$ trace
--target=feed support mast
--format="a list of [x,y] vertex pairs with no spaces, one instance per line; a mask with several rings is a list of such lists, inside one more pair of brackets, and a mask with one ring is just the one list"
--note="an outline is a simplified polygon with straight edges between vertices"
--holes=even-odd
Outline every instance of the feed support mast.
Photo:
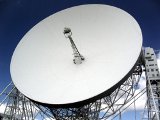
[[156,55],[153,49],[154,48],[147,47],[145,48],[144,49],[144,55],[145,63],[146,73],[145,71],[146,75],[146,80],[147,96],[147,104],[148,114],[148,118],[154,120],[160,120],[160,75],[157,63]]
[[76,64],[81,64],[84,59],[84,58],[80,53],[77,48],[71,36],[72,36],[72,33],[70,28],[65,27],[64,30],[64,32],[63,32],[66,38],[68,38],[70,40],[71,46],[73,50],[73,53],[74,57],[73,62]]

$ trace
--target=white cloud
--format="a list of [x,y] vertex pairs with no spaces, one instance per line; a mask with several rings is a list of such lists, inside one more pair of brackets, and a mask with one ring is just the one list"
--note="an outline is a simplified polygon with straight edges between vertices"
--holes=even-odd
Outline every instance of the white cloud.
[[[42,114],[37,116],[34,120],[55,120],[55,119],[47,116],[42,113]],[[40,115],[45,115],[43,117]]]
[[56,119],[49,118],[45,118],[45,120],[54,120]]
[[160,57],[157,61],[159,69],[160,69]]
[[[144,109],[147,97],[146,98],[146,93],[144,94],[139,98],[135,101],[136,109],[137,110],[143,110]],[[138,89],[136,89],[135,94],[136,95],[140,92],[146,87],[146,83],[145,72],[143,72],[138,85]],[[135,100],[134,99],[132,100],[121,109],[122,110],[128,106],[130,103],[131,104],[124,112],[123,110],[122,113],[126,113],[125,112],[134,110],[134,104],[132,104],[131,103]],[[126,98],[126,96],[122,96],[116,103],[117,104],[123,104]],[[100,107],[105,108],[108,106],[106,104],[101,104],[103,105]],[[104,109],[103,112],[105,113],[107,109]]]
[[[142,96],[137,100],[136,99],[135,106],[136,104],[136,109],[141,110],[143,110],[144,109],[147,98],[146,93]],[[136,94],[146,87],[146,84],[145,73],[143,73],[141,79],[139,83],[139,88],[140,89],[136,90],[135,94]],[[159,69],[160,71],[160,51],[157,56],[157,61]],[[132,105],[126,110],[134,110],[134,106]]]
[[[146,93],[145,94],[138,99],[137,99],[135,103],[137,111],[138,110],[143,110],[145,106],[147,98]],[[135,94],[136,94],[142,90],[142,89],[146,87],[146,84],[145,73],[143,73],[141,79],[139,83],[139,88],[140,89],[136,90]],[[157,56],[157,62],[159,69],[160,72],[160,51]],[[129,111],[134,110],[134,104],[132,104],[125,112]]]
[[160,51],[156,54],[158,59],[159,57],[160,59]]
[[0,113],[4,113],[6,106],[6,104],[2,104],[0,107]]
[[159,69],[160,69],[160,50],[157,55],[157,61]]
[[[147,98],[146,93],[144,94],[139,98],[135,101],[135,108],[138,110],[143,110],[144,109]],[[146,84],[145,73],[143,72],[140,80],[138,86],[139,88],[135,91],[135,95],[136,95],[143,90],[146,86]],[[134,109],[134,102],[133,104],[129,106],[126,110],[127,111],[135,110]],[[129,104],[132,102],[133,102],[132,100]]]

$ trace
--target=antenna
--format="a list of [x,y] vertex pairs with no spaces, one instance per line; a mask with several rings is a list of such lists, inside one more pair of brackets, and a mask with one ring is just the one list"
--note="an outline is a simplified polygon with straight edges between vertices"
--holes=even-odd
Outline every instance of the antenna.
[[[111,6],[103,5],[81,5],[83,6],[72,7],[51,16],[43,20],[28,31],[16,48],[13,54],[11,62],[11,73],[12,79],[17,89],[29,98],[39,103],[62,107],[65,106],[79,106],[90,103],[109,95],[127,79],[131,75],[141,56],[142,40],[141,30],[138,24],[132,16],[120,9]],[[71,50],[67,43],[69,40],[73,51],[73,65],[70,60]],[[80,52],[75,43],[75,41],[80,46],[81,50]],[[68,19],[68,15],[72,15],[72,17]],[[86,59],[84,64],[84,55]],[[49,32],[53,31],[51,35]],[[83,51],[83,55],[81,54],[82,50]],[[64,36],[62,34],[62,28]]]
[[[59,120],[68,119],[81,119],[79,120],[87,119],[87,120],[91,119],[95,120],[108,118],[115,113],[132,100],[136,89],[134,86],[138,84],[143,71],[141,67],[145,65],[142,59],[142,35],[140,27],[134,18],[129,14],[118,8],[106,5],[82,5],[80,6],[72,7],[55,14],[43,20],[32,28],[22,39],[17,46],[13,54],[10,68],[11,76],[17,90],[23,94],[43,111],[44,107],[51,112],[55,119]],[[73,64],[70,60],[71,50],[66,43],[67,43],[66,38],[69,40],[73,51]],[[76,45],[77,45],[82,49],[78,49]],[[108,112],[99,112],[105,110]],[[62,28],[63,30],[64,37],[62,34]],[[71,14],[71,18],[67,16]],[[85,58],[87,58],[84,65]],[[121,98],[123,98],[123,102]]]
[[73,53],[74,57],[73,62],[76,64],[81,64],[84,59],[84,58],[79,52],[71,36],[72,36],[72,32],[70,28],[65,27],[64,30],[64,32],[63,32],[66,38],[68,38],[70,40],[71,46],[73,50]]

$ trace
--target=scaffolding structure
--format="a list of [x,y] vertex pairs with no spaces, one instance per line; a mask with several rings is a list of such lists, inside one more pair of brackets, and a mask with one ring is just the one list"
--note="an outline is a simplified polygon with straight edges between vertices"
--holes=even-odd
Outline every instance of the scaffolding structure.
[[[139,62],[132,73],[129,78],[125,80],[125,82],[116,89],[109,95],[93,102],[79,107],[65,108],[54,108],[52,105],[51,107],[45,106],[32,102],[16,89],[12,82],[0,93],[0,97],[1,96],[5,94],[4,100],[0,103],[0,108],[2,104],[5,104],[6,106],[4,113],[5,114],[0,114],[0,120],[35,120],[33,119],[45,120],[46,118],[52,120],[107,120],[108,118],[113,119],[118,115],[120,120],[121,118],[121,114],[129,105],[133,103],[140,97],[145,93],[147,93],[147,100],[145,109],[141,119],[144,120],[144,119],[153,120],[159,120],[160,116],[159,112],[160,110],[160,97],[159,99],[160,93],[160,78],[159,69],[158,69],[156,56],[153,49],[148,47],[144,49],[140,59],[139,58]],[[141,91],[135,94],[136,88],[140,80],[143,71],[146,75],[146,88]]]
[[[135,87],[138,83],[141,77],[142,72],[142,68],[141,63],[139,60],[139,64],[136,66],[134,71],[130,77],[110,95],[95,101],[95,102],[76,108],[60,108],[48,107],[44,106],[34,103],[28,99],[14,87],[11,90],[8,95],[6,107],[4,114],[6,115],[3,120],[7,119],[14,120],[20,120],[18,119],[25,120],[31,120],[35,119],[38,115],[39,113],[43,114],[42,116],[41,114],[41,119],[43,120],[42,117],[43,116],[45,115],[47,117],[43,117],[44,118],[49,118],[52,120],[102,120],[100,119],[105,120],[111,117],[117,113],[119,113],[120,109],[131,101],[135,98],[135,91],[136,91]],[[142,93],[140,93],[136,95],[139,97]],[[144,94],[145,90],[144,89],[143,94]]]
[[146,83],[147,95],[147,99],[143,115],[142,119],[155,120],[160,120],[160,75],[158,66],[157,61],[156,55],[153,49],[154,48],[146,47],[144,50],[145,67],[146,69]]
[[50,118],[44,113],[40,110],[38,108],[34,103],[27,98],[21,93],[19,92],[13,84],[11,81],[0,94],[0,98],[2,95],[3,99],[0,103],[0,109],[2,105],[6,107],[5,108],[4,113],[0,113],[0,120],[33,120],[41,118],[43,120]]

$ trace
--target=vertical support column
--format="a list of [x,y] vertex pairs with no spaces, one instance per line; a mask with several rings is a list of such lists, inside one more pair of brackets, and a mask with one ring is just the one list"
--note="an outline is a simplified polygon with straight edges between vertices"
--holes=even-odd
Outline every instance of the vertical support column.
[[12,92],[10,93],[12,94],[9,94],[7,103],[4,114],[5,115],[3,119],[6,120],[6,119],[11,120],[34,120],[38,112],[38,111],[34,106],[31,101],[26,98],[25,97],[25,96],[20,93],[15,87]]
[[147,47],[144,50],[145,67],[146,69],[146,76],[147,82],[146,80],[147,91],[148,103],[147,101],[148,110],[148,114],[150,119],[156,120],[160,120],[160,76],[158,67],[157,62],[156,56],[154,51],[153,48]]

